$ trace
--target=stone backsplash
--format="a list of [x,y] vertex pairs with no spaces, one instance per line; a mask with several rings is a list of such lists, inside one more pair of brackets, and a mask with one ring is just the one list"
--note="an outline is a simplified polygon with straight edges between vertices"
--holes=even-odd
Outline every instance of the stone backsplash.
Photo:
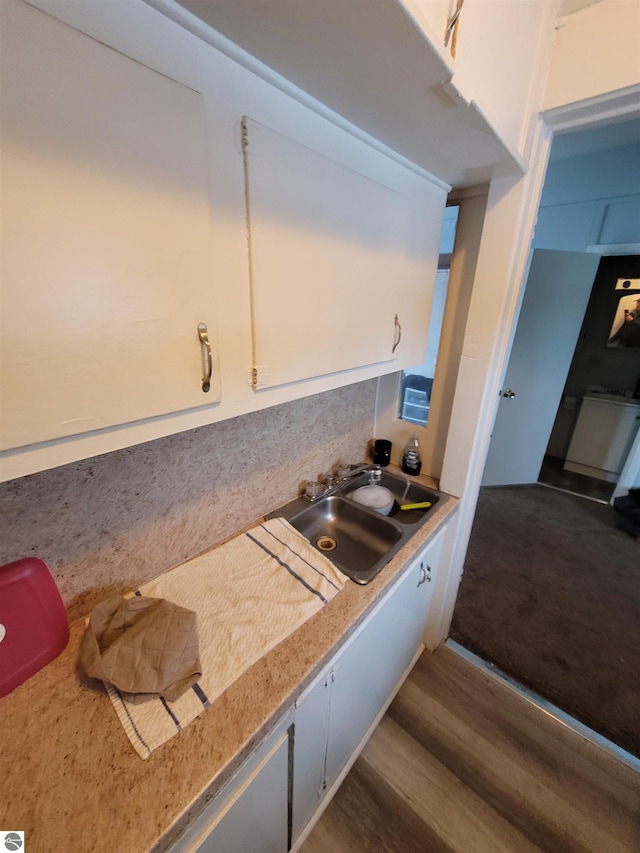
[[43,559],[53,574],[72,621],[85,615],[105,596],[131,589],[225,539],[296,495],[302,482],[325,472],[340,462],[356,462],[365,458],[374,423],[376,380],[370,380],[210,425],[0,484],[0,565],[30,555]]

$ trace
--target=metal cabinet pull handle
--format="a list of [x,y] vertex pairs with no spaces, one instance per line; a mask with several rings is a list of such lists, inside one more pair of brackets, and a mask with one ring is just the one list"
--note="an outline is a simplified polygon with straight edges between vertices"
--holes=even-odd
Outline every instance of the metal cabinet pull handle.
[[206,393],[210,391],[213,363],[212,352],[210,342],[208,336],[208,331],[205,323],[199,323],[198,328],[198,336],[200,341],[203,346],[203,361],[205,368],[202,383],[202,391]]
[[464,1],[465,0],[458,0],[457,6],[454,12],[448,20],[447,23],[445,33],[444,46],[447,47],[452,36],[461,13]]
[[394,353],[401,340],[402,334],[402,328],[398,318],[397,313],[394,318],[394,325],[397,332],[397,339],[395,339],[392,349],[392,354]]
[[425,570],[424,565],[425,564],[421,563],[420,568],[419,580],[417,585],[418,589],[422,584],[426,582],[431,583],[431,568],[428,564]]

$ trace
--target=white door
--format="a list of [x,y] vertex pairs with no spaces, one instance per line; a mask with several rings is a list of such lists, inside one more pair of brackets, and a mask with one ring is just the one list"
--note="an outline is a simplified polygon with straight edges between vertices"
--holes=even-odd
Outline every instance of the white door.
[[498,410],[482,482],[483,486],[537,482],[539,473],[560,401],[600,258],[598,255],[540,249],[534,251],[519,319],[503,386],[503,393],[516,395],[503,397]]

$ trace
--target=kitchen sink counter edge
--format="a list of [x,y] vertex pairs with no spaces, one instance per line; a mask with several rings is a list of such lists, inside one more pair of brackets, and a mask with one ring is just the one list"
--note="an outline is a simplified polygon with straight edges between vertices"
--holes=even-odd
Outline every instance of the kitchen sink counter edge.
[[[428,519],[369,585],[350,583],[324,608],[250,668],[199,717],[143,761],[133,749],[104,690],[85,680],[77,671],[78,648],[85,626],[84,618],[71,625],[69,645],[61,655],[1,701],[0,749],[5,779],[1,825],[24,831],[26,848],[41,853],[63,849],[70,844],[81,853],[123,849],[137,853],[165,853],[227,781],[369,613],[409,561],[442,526],[457,508],[458,500],[442,493]],[[436,489],[431,478],[419,477],[416,481]]]

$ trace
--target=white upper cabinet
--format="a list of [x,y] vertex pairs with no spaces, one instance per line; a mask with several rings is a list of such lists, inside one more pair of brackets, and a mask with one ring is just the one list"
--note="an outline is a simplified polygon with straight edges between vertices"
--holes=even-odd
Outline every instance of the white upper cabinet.
[[555,7],[553,3],[543,3],[538,0],[503,0],[401,0],[403,5],[450,68],[452,77],[451,90],[473,105],[516,158],[526,156],[527,129],[531,112],[539,109],[546,75],[553,33]]
[[433,291],[445,191],[414,175],[404,174],[406,186],[382,184],[374,175],[358,171],[246,118],[243,125],[246,164],[255,378],[256,389],[280,385],[376,363],[398,361],[384,370],[411,364],[426,346],[427,321]]
[[[2,263],[0,480],[6,480],[392,372],[424,360],[443,212],[450,181],[475,183],[517,163],[483,118],[450,88],[451,70],[401,4],[387,0],[367,0],[367,6],[335,0],[297,4],[270,0],[267,13],[247,15],[253,1],[193,5],[196,17],[171,0],[130,0],[120,3],[3,0],[1,10]],[[283,64],[282,77],[260,63],[266,45]],[[217,25],[254,52],[249,56],[210,27]]]
[[442,58],[443,62],[449,67],[452,67],[457,45],[457,29],[465,0],[401,0],[402,4],[421,29]]
[[452,37],[455,41],[455,51],[453,84],[466,100],[473,102],[493,127],[501,139],[523,158],[526,154],[527,130],[531,114],[539,109],[546,79],[554,22],[554,3],[544,3],[539,0],[518,0],[514,2],[493,2],[489,0],[464,0]]
[[[249,62],[247,54],[264,64],[257,70],[276,83],[286,79],[332,111],[445,182],[461,188],[489,181],[495,174],[522,173],[523,132],[532,106],[532,96],[539,91],[540,99],[546,71],[545,50],[552,43],[555,3],[538,0],[465,0],[464,5],[458,0],[310,0],[294,3],[288,0],[219,0],[209,3],[198,0],[147,0],[195,32],[201,32],[240,62]],[[461,4],[460,14],[445,47],[446,24]]]
[[[204,113],[200,94],[25,4],[2,3],[2,25],[0,127],[2,136],[0,238],[2,297],[1,337],[2,449],[11,449],[217,402],[220,392],[213,295]],[[199,338],[198,325],[205,324],[212,354]],[[210,389],[203,391],[203,379],[211,370]]]

